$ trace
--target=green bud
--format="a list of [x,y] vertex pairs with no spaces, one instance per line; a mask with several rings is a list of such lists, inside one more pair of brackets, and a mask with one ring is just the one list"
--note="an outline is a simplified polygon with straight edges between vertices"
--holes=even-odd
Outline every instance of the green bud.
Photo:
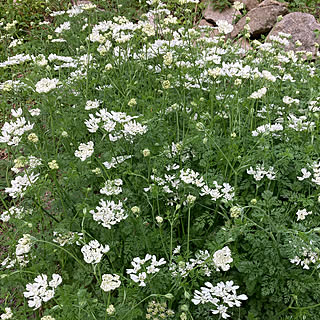
[[173,294],[169,293],[168,293],[164,296],[168,299],[172,299],[174,297]]

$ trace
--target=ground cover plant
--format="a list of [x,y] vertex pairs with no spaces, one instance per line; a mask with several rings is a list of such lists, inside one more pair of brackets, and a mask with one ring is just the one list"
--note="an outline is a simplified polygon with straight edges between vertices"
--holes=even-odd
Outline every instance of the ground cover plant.
[[219,36],[213,37],[211,27],[194,28],[197,0],[181,0],[166,2],[149,0],[140,4],[146,14],[136,18],[119,15],[117,10],[108,10],[88,4],[51,12],[45,20],[35,24],[27,40],[15,31],[15,21],[1,21],[0,85],[1,99],[1,192],[0,319],[97,319],[242,319],[301,319],[316,320],[320,317],[319,204],[320,200],[319,119],[320,105],[318,60],[308,53],[283,51],[290,35],[282,34],[265,44],[254,39],[248,52],[227,38],[233,27],[224,21],[218,23]]

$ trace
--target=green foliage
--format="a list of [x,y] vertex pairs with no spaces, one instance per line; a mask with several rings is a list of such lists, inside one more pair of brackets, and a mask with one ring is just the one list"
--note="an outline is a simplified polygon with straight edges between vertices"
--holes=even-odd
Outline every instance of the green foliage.
[[[96,1],[97,8],[85,7],[75,15],[69,12],[50,15],[53,10],[71,10],[66,3],[25,2],[16,5],[2,3],[3,8],[15,8],[10,14],[2,16],[0,51],[1,131],[3,158],[0,164],[1,227],[0,316],[10,307],[16,320],[39,319],[51,315],[55,320],[94,319],[154,319],[153,308],[168,319],[220,319],[224,313],[216,314],[217,304],[227,306],[227,302],[198,303],[196,298],[210,282],[214,293],[217,285],[233,284],[234,295],[238,295],[237,305],[229,304],[227,312],[232,319],[268,320],[273,319],[318,320],[320,315],[319,267],[320,263],[319,158],[320,98],[317,89],[320,83],[319,60],[305,60],[302,53],[285,52],[278,41],[268,46],[251,40],[252,49],[246,53],[223,37],[212,38],[209,30],[196,30],[193,26],[200,9],[194,3],[175,0],[166,2],[166,9],[154,14],[154,25],[140,14],[156,8],[145,1]],[[29,293],[33,284],[46,274],[49,282],[54,274],[61,276],[62,282],[57,285],[52,296],[41,296],[40,306],[33,306]],[[87,246],[95,240],[105,248],[103,254],[93,253],[97,263],[90,262]],[[124,212],[102,210],[102,201],[120,205]],[[118,277],[109,291],[104,285],[106,275]],[[29,10],[20,12],[27,5]]]

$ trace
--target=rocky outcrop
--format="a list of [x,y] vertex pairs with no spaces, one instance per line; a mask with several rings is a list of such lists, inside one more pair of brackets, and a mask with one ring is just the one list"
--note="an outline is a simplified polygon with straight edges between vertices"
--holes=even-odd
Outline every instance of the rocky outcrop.
[[248,17],[251,20],[248,24],[250,28],[250,34],[252,38],[257,38],[263,34],[267,34],[273,27],[277,21],[278,16],[283,16],[287,14],[288,10],[286,4],[282,3],[272,0],[265,0],[257,7],[251,10],[243,17],[238,21],[234,28],[233,32],[231,33],[231,37],[236,37],[244,28]]
[[280,33],[290,34],[292,38],[289,38],[289,44],[286,48],[286,50],[303,51],[312,52],[314,57],[316,50],[315,43],[320,44],[320,37],[316,35],[316,31],[320,33],[320,24],[316,21],[315,17],[310,14],[299,12],[295,12],[287,15],[279,22],[278,21],[267,37],[267,42],[271,36],[276,36]]

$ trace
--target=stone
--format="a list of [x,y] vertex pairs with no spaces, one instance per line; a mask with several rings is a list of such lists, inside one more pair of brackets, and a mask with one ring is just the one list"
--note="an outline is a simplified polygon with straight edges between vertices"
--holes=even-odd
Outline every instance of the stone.
[[203,18],[209,22],[210,22],[214,24],[219,20],[224,20],[231,24],[237,15],[241,15],[241,13],[233,8],[227,8],[222,11],[216,10],[213,7],[212,1],[210,0],[206,0],[205,3],[206,7],[203,14]]
[[244,3],[245,7],[246,10],[249,11],[257,7],[258,7],[259,3],[257,0],[243,0],[240,2]]
[[250,28],[250,34],[252,38],[257,38],[263,34],[267,34],[273,27],[276,24],[278,16],[283,16],[287,14],[288,10],[286,4],[282,3],[272,0],[265,0],[257,7],[251,10],[243,17],[237,22],[232,33],[231,32],[231,37],[236,37],[243,29],[246,24],[246,19],[250,17],[250,22],[248,23]]
[[[285,47],[285,50],[304,51],[308,51],[313,53],[313,57],[315,57],[317,49],[314,44],[316,43],[320,44],[320,37],[317,37],[314,31],[318,31],[320,34],[320,24],[316,20],[314,16],[310,14],[299,12],[294,12],[286,15],[281,21],[277,22],[267,37],[266,41],[270,41],[270,36],[277,36],[280,32],[288,34],[292,36],[289,40],[289,45]],[[301,41],[301,46],[296,46],[296,41]]]
[[206,20],[205,19],[201,19],[198,25],[199,26],[208,26],[213,27],[214,25]]
[[[213,26],[214,25],[210,23],[204,19],[201,19],[197,27],[207,26],[212,28],[211,29],[209,36],[213,38],[219,35],[219,31]],[[202,38],[205,34],[203,31],[201,34],[201,36]]]

